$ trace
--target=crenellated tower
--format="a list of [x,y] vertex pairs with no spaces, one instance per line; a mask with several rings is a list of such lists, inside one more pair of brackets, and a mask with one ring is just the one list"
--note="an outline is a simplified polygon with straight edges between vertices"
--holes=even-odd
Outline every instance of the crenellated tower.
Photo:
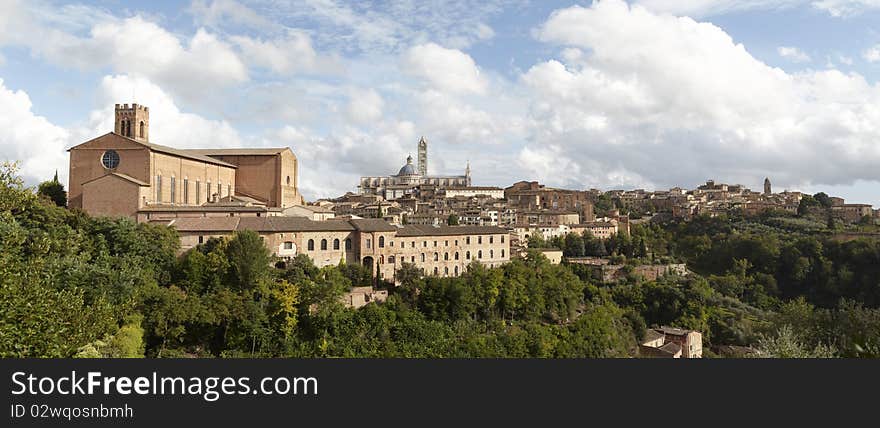
[[149,142],[149,108],[145,106],[137,104],[115,104],[115,118],[114,133],[134,139],[141,142]]

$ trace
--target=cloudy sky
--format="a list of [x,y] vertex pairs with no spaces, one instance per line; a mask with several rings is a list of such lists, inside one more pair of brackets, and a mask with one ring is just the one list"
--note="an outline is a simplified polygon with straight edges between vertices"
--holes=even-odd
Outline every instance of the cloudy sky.
[[470,160],[475,184],[505,186],[524,178],[556,186],[599,189],[693,187],[709,178],[759,188],[767,175],[777,190],[827,191],[854,201],[880,204],[880,0],[653,0],[584,2],[536,0],[363,1],[315,0],[218,0],[127,2],[116,0],[70,3],[41,0],[0,0],[0,159],[20,160],[23,174],[31,184],[51,177],[55,170],[66,180],[67,148],[112,130],[113,104],[137,102],[151,107],[151,141],[177,147],[291,147],[300,159],[301,189],[310,200],[355,190],[358,176],[393,174],[415,150],[419,135],[428,137],[431,174],[460,174]]

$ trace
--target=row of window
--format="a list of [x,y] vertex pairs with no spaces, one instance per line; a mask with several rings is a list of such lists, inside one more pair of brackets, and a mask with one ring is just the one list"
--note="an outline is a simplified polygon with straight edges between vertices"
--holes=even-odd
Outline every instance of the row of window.
[[[329,242],[327,239],[320,239],[320,250],[324,251],[328,250]],[[307,240],[307,251],[315,251],[315,245],[316,243],[314,239]],[[340,250],[340,239],[334,239],[332,242],[332,250]],[[352,250],[352,240],[349,238],[344,241],[346,251]],[[293,243],[288,241],[284,243],[284,249],[293,249]],[[477,259],[483,259],[483,250],[477,250]],[[489,258],[492,259],[495,257],[494,249],[489,249]],[[450,253],[447,252],[443,254],[444,261],[450,260]],[[456,260],[460,260],[460,256],[459,252],[454,252],[452,257]],[[434,261],[439,261],[440,254],[436,251],[433,256]],[[466,260],[471,260],[471,252],[467,251],[465,255]],[[421,253],[421,262],[426,262],[426,253]],[[501,258],[505,258],[505,250],[501,248],[500,253]],[[394,256],[389,256],[389,263],[394,263]],[[383,238],[380,236],[380,247],[383,247]],[[384,256],[380,255],[380,263],[384,263]],[[415,263],[416,259],[415,256],[411,256],[411,262]]]
[[[446,252],[443,255],[443,261],[449,261],[451,256],[455,261],[460,260],[460,256],[459,252],[454,252],[450,257],[450,253]],[[479,249],[476,253],[476,260],[483,260],[483,251]],[[437,262],[440,261],[440,254],[436,251],[433,255],[433,261]],[[425,253],[420,253],[420,261],[424,263],[428,260]],[[470,251],[465,252],[465,260],[472,260],[472,255]],[[396,259],[394,255],[388,257],[388,263],[392,264],[396,262]],[[494,259],[495,255],[494,250],[488,250],[489,259]],[[500,252],[500,257],[504,258],[506,253],[503,248]],[[411,263],[416,263],[416,257],[411,255],[410,260]],[[384,263],[384,256],[380,254],[380,264]],[[406,256],[399,256],[402,262],[406,261]]]
[[[310,238],[307,242],[307,248],[310,252],[315,250],[315,240]],[[320,244],[320,250],[328,250],[328,239],[321,239]],[[352,248],[352,240],[349,238],[345,240],[345,250],[350,251]],[[340,250],[340,239],[334,239],[332,245],[333,243],[333,250]]]
[[[127,137],[133,137],[133,133],[132,129],[131,120],[124,119],[120,121],[120,134]],[[140,121],[138,128],[139,139],[145,137],[145,121]]]
[[[379,248],[384,248],[385,244],[384,237],[379,236]],[[495,238],[494,236],[488,236],[488,244],[494,244]],[[465,244],[470,245],[472,241],[471,237],[469,236],[465,238]],[[483,236],[477,236],[477,244],[483,244]],[[410,248],[416,248],[416,241],[410,241]],[[400,248],[405,248],[405,241],[401,240],[399,244]],[[503,234],[500,238],[500,243],[505,243],[505,238]],[[433,243],[433,247],[438,247],[439,241],[434,240]],[[449,239],[444,241],[444,246],[448,247],[450,243]],[[455,246],[459,246],[459,240],[453,240]],[[423,247],[428,247],[428,241],[423,241]],[[390,246],[394,248],[394,241],[390,240]]]
[[[188,178],[184,178],[182,186],[183,195],[182,199],[178,201],[177,189],[178,189],[176,177],[170,176],[170,198],[168,202],[173,203],[181,202],[185,204],[191,203],[190,194],[190,186]],[[209,180],[206,184],[206,188],[205,199],[202,198],[201,189],[201,182],[196,179],[194,189],[194,204],[200,204],[203,202],[207,202],[215,189]],[[155,182],[156,191],[155,196],[156,203],[162,203],[164,196],[162,190],[163,179],[162,175],[157,175]],[[224,197],[222,181],[217,184],[216,192],[220,198]],[[225,189],[226,191],[225,196],[231,196],[233,190],[231,184],[227,184]]]

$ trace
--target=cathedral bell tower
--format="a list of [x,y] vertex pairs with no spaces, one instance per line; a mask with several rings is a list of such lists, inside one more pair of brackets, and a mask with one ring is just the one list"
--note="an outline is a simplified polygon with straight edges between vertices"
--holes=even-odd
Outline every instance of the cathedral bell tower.
[[427,176],[427,142],[424,136],[422,136],[419,141],[418,146],[418,166],[419,174],[424,177]]
[[145,106],[137,104],[115,104],[115,116],[114,133],[130,138],[140,142],[149,142],[149,108]]

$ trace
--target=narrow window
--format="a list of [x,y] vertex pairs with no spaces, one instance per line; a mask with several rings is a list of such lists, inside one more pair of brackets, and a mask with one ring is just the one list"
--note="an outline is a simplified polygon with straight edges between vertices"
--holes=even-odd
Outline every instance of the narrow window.
[[170,180],[170,185],[171,189],[170,190],[170,201],[172,204],[176,203],[176,179],[173,175]]
[[200,196],[200,184],[201,184],[199,180],[196,180],[195,187],[195,202],[197,205],[201,203]]
[[310,251],[314,251],[315,247],[315,244],[313,239],[309,239],[307,243],[307,249]]
[[333,249],[335,250],[339,250],[340,248],[340,240],[338,239],[334,239],[333,244]]
[[326,239],[322,239],[321,242],[321,250],[327,250],[327,244],[328,244]]
[[379,248],[384,248],[385,246],[385,241],[384,236],[380,236],[378,242]]
[[448,253],[444,253],[444,260],[448,261],[449,259],[449,253],[447,252]]
[[345,241],[345,249],[347,250],[351,250],[352,248],[352,242],[350,238],[347,238]]
[[162,179],[161,175],[157,175],[156,180],[156,202],[161,203],[162,201]]
[[467,260],[471,260],[471,255],[470,251],[467,251],[466,254],[466,258]]
[[139,136],[140,138],[144,138],[145,136],[145,125],[144,121],[141,121],[139,127]]
[[478,259],[482,259],[483,255],[482,257],[482,250],[479,250],[478,253]]
[[434,255],[434,261],[439,261],[439,253],[435,252]]
[[189,203],[189,193],[188,178],[185,178],[183,182],[183,198],[182,203],[187,204]]
[[454,260],[459,260],[459,254],[460,253],[456,252],[454,254]]

